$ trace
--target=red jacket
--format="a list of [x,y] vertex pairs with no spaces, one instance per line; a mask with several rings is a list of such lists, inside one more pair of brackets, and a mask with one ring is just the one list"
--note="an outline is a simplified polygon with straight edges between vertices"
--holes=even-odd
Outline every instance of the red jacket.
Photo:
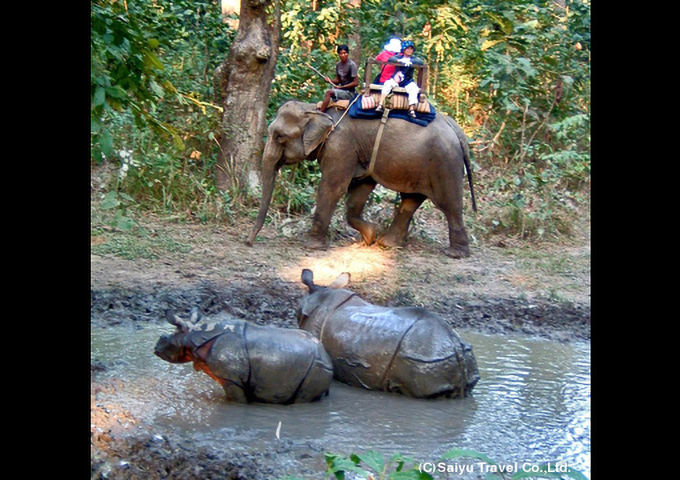
[[[391,78],[395,71],[396,67],[395,65],[384,65],[380,75],[379,83],[383,83],[390,78]],[[384,62],[396,54],[385,50],[379,54],[376,58],[377,61],[382,61]]]

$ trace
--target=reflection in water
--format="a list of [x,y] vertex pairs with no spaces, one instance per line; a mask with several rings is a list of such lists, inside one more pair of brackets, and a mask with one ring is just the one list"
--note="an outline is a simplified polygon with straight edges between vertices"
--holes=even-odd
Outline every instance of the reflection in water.
[[467,448],[482,452],[498,462],[563,462],[588,474],[590,470],[590,349],[588,344],[559,344],[547,341],[460,331],[462,337],[473,345],[481,377],[470,398],[462,399],[417,400],[399,395],[365,391],[333,382],[330,395],[315,403],[285,406],[273,405],[240,405],[226,402],[221,387],[204,374],[194,371],[191,364],[172,365],[153,356],[153,347],[161,333],[169,332],[170,326],[150,325],[138,331],[123,327],[92,330],[91,336],[91,360],[106,363],[110,368],[102,374],[125,380],[113,401],[161,429],[176,430],[193,436],[197,441],[223,445],[245,443],[256,448],[276,443],[276,428],[281,421],[280,437],[306,450],[347,454],[379,448],[386,455],[401,453],[423,461],[436,461],[450,448]]

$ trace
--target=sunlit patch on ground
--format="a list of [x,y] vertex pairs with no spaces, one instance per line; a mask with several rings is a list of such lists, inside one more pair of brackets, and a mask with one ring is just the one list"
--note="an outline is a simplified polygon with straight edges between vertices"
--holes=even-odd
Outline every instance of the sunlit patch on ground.
[[353,281],[359,281],[369,279],[396,277],[395,258],[395,251],[381,248],[377,246],[366,246],[360,243],[339,247],[334,247],[326,251],[312,252],[289,263],[280,267],[278,271],[281,278],[293,282],[300,282],[301,273],[304,268],[312,270],[314,274],[314,283],[321,285],[328,285],[344,272],[349,272]]

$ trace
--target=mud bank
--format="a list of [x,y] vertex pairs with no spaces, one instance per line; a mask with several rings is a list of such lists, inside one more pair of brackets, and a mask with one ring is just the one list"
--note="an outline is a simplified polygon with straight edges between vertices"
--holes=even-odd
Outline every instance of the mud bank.
[[[202,281],[186,287],[157,286],[144,289],[134,289],[120,288],[91,290],[91,328],[98,328],[125,323],[163,322],[165,310],[171,309],[186,315],[192,306],[198,306],[207,316],[225,312],[258,324],[267,324],[297,329],[296,311],[303,292],[297,284],[285,282],[240,285],[234,283],[221,285],[210,281]],[[456,328],[469,329],[485,333],[519,333],[538,336],[556,341],[590,340],[590,306],[571,302],[550,302],[545,300],[489,297],[479,297],[472,299],[443,298],[428,308],[442,315]],[[382,303],[388,306],[412,306],[408,298],[397,295]]]

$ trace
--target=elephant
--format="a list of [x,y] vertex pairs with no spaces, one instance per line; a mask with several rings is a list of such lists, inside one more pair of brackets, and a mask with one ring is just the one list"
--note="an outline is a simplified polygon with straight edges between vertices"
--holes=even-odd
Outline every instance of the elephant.
[[[317,192],[316,205],[309,241],[310,248],[328,249],[328,230],[331,218],[342,195],[347,193],[347,220],[350,226],[360,232],[365,243],[369,245],[376,241],[383,246],[401,246],[405,244],[411,220],[418,207],[429,198],[444,214],[448,223],[449,245],[443,252],[451,258],[462,258],[470,255],[468,236],[463,221],[463,183],[466,170],[472,199],[472,208],[476,211],[467,139],[455,120],[439,112],[427,126],[421,126],[401,119],[389,118],[385,124],[372,174],[367,175],[373,149],[381,120],[353,118],[337,108],[330,108],[324,113],[317,111],[315,104],[291,100],[281,105],[274,120],[269,126],[261,163],[262,193],[258,215],[253,229],[246,243],[251,246],[263,225],[271,200],[277,173],[281,167],[316,158],[319,162],[322,175]],[[370,194],[377,184],[401,193],[401,201],[391,225],[384,234],[378,236],[377,225],[362,218],[362,212]]]
[[399,393],[417,398],[464,397],[470,393],[480,378],[476,360],[470,344],[462,340],[456,331],[441,317],[420,307],[384,307],[371,304],[345,288],[350,278],[348,273],[341,274],[329,287],[315,285],[312,270],[303,269],[301,280],[309,288],[309,294],[303,297],[298,312],[298,322],[301,329],[308,331],[321,341],[332,360],[335,378],[341,382],[366,389]]
[[315,401],[328,394],[333,375],[331,359],[320,342],[307,332],[296,329],[279,328],[271,326],[262,326],[232,317],[219,322],[201,322],[202,316],[198,308],[193,308],[188,322],[169,311],[165,313],[167,321],[178,328],[172,335],[164,335],[159,338],[154,351],[155,355],[171,363],[182,363],[193,362],[195,370],[204,372],[222,386],[228,400],[243,403],[254,403],[289,404]]

